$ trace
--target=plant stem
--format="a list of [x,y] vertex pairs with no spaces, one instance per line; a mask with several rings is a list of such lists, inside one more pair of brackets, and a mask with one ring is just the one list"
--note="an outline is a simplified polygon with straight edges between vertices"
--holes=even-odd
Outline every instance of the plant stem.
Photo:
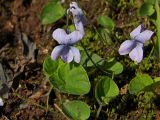
[[61,108],[56,104],[54,104],[55,108],[57,108],[58,111],[64,116],[66,116],[64,117],[68,120],[70,120],[63,112]]
[[52,90],[53,87],[52,86],[49,90],[47,98],[46,108],[47,107],[46,111],[48,112],[49,108],[49,100],[50,94]]
[[91,61],[95,67],[104,73],[108,75],[109,73],[110,75],[110,73],[100,68],[92,59],[89,54],[87,50],[84,46],[82,42],[80,42],[82,46],[88,57]]
[[67,20],[66,25],[66,29],[68,29],[68,25],[69,19],[69,13],[67,13]]
[[159,9],[160,11],[159,7],[158,0],[156,0],[155,5],[155,7],[157,15],[156,23],[157,31],[157,36],[156,47],[155,47],[158,57],[159,62],[160,60],[160,13]]
[[112,81],[114,79],[114,75],[115,75],[113,71],[112,76]]
[[101,103],[97,111],[95,120],[97,120],[100,114],[101,110],[103,106]]
[[103,37],[101,37],[103,36],[99,34],[101,33],[99,33],[94,25],[92,25],[94,29],[98,35],[101,39],[99,40],[103,40],[102,41],[105,46],[107,44],[103,41],[105,41]]
[[154,48],[153,46],[148,57],[149,60],[154,50]]

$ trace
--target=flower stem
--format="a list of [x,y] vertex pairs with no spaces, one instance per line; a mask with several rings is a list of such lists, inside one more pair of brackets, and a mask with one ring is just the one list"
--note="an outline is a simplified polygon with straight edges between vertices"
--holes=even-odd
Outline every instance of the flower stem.
[[149,60],[152,54],[153,54],[154,48],[153,46],[148,57]]
[[64,113],[60,107],[56,104],[54,104],[55,108],[68,120],[70,120]]
[[53,87],[52,86],[49,90],[47,98],[46,109],[47,113],[49,109],[49,100],[50,94],[52,90]]
[[112,79],[114,79],[114,77],[115,73],[113,71],[112,75]]
[[97,120],[99,116],[103,106],[101,103],[97,111],[95,120]]
[[104,73],[108,75],[108,74],[112,74],[100,68],[92,59],[87,50],[83,44],[84,43],[80,42],[83,48],[86,53],[86,54],[91,61],[95,67]]
[[67,19],[66,26],[66,30],[68,30],[69,18],[69,14],[67,12],[67,17],[66,15]]

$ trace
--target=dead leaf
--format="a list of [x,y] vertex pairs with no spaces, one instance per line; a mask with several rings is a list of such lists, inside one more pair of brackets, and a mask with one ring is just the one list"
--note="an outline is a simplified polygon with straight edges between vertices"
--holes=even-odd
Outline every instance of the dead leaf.
[[24,33],[22,33],[22,37],[23,49],[23,54],[29,58],[29,59],[36,60],[37,54],[36,44],[30,39],[32,38],[28,39],[30,38]]
[[[11,71],[8,69],[7,68],[4,63],[2,67],[2,65],[3,61],[1,59],[0,64],[0,96],[3,96],[3,98],[8,98],[8,93],[12,84],[13,80],[12,82],[12,78],[13,76],[11,75]],[[4,66],[6,67],[3,67]]]
[[124,85],[120,90],[120,93],[121,95],[125,95],[127,92],[128,88],[128,84]]

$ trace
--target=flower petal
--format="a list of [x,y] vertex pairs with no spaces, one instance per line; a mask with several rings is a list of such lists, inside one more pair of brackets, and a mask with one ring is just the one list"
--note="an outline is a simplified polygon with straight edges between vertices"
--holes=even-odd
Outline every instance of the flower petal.
[[129,57],[134,61],[138,63],[140,63],[142,61],[143,57],[143,45],[136,44],[138,45],[129,53]]
[[125,55],[129,53],[135,46],[136,44],[134,40],[127,40],[125,41],[120,45],[119,52],[120,55]]
[[154,32],[153,32],[149,30],[146,30],[144,31],[135,37],[134,39],[140,42],[144,43],[150,39]]
[[61,56],[62,60],[68,63],[70,63],[73,59],[73,54],[71,50],[71,47],[69,46],[65,46],[65,48],[64,48]]
[[71,47],[71,50],[73,54],[74,61],[77,63],[81,62],[80,61],[80,53],[78,49],[74,47]]
[[83,25],[87,25],[88,23],[87,19],[83,13],[79,13],[77,16],[77,19],[81,21],[83,24]]
[[68,42],[67,40],[67,44],[75,44],[76,43],[83,38],[84,34],[81,32],[77,30],[73,32],[68,35],[67,38]]
[[66,34],[65,30],[59,28],[57,29],[52,33],[52,37],[60,44],[65,44],[67,40],[66,39],[67,34]]
[[82,9],[77,6],[79,5],[75,2],[72,2],[70,5],[70,7],[68,11],[72,13],[74,19],[74,23],[79,23],[80,20],[83,24],[84,25],[88,24],[87,23],[87,20],[83,13]]
[[56,46],[53,50],[51,54],[51,58],[54,60],[56,60],[62,53],[62,51],[64,47],[64,45],[58,45],[60,46]]
[[78,4],[75,2],[71,2],[70,4],[70,8],[73,7],[78,7]]
[[130,34],[130,35],[133,40],[135,36],[136,37],[139,33],[140,34],[142,27],[142,25],[139,25],[138,27],[133,30]]

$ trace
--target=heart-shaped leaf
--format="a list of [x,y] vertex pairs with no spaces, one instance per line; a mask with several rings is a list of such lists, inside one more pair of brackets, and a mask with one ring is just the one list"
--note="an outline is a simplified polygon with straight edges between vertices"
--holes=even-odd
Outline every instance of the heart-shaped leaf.
[[90,109],[88,105],[87,104],[83,102],[78,100],[73,100],[75,101],[70,101],[63,103],[63,112],[69,117],[74,120],[87,120],[89,118],[90,114]]
[[141,91],[143,91],[147,90],[147,92],[150,87],[148,86],[151,86],[153,83],[153,79],[147,74],[137,74],[135,78],[133,78],[129,84],[129,90],[130,94],[137,94]]
[[43,70],[46,75],[49,76],[56,72],[57,72],[59,66],[63,64],[63,62],[59,59],[60,60],[55,60],[55,61],[50,58],[52,57],[49,56],[45,58],[43,65]]
[[99,104],[108,104],[111,99],[115,97],[119,94],[119,90],[117,85],[116,84],[111,78],[107,77],[102,77],[100,81],[97,83],[95,91],[95,96]]
[[82,66],[77,64],[69,63],[71,64],[65,64],[60,66],[58,70],[58,74],[54,74],[49,77],[49,79],[53,86],[60,91],[66,93],[77,95],[82,95],[88,93],[90,89],[90,84],[87,73],[86,72]]
[[98,24],[99,24],[104,27],[108,28],[109,31],[112,31],[113,30],[115,25],[112,19],[107,16],[102,16],[104,15],[98,17]]
[[153,5],[152,4],[144,3],[141,7],[139,11],[139,14],[142,16],[151,16],[154,12],[155,10]]
[[60,3],[48,2],[50,3],[46,4],[42,10],[41,15],[41,20],[42,24],[47,25],[45,24],[49,24],[55,22],[64,16],[65,12],[65,10],[61,5]]

